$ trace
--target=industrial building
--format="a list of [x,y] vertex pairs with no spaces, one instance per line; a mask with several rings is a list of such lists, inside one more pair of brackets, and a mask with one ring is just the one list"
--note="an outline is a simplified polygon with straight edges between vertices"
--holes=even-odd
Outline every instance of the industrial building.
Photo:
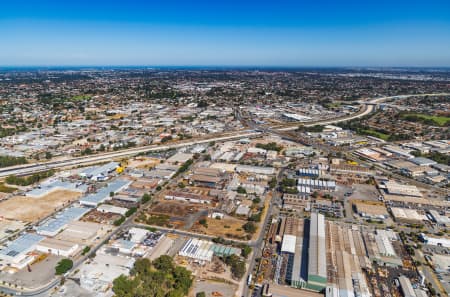
[[68,241],[61,240],[54,238],[45,238],[45,239],[39,242],[36,247],[36,250],[45,253],[50,253],[57,256],[68,257],[69,257],[73,256],[79,247],[79,245],[75,243]]
[[419,197],[421,198],[423,196],[416,186],[399,184],[393,181],[387,181],[379,186],[380,188],[384,188],[388,194],[392,195],[409,196],[415,197]]
[[274,175],[275,173],[275,169],[272,167],[251,166],[249,166],[251,165],[238,165],[235,170],[239,173],[243,172],[244,173],[260,174],[265,175]]
[[448,248],[450,248],[450,239],[444,238],[430,237],[426,235],[423,232],[422,234],[421,232],[420,237],[424,243],[429,244],[427,245],[442,246]]
[[404,297],[416,297],[416,295],[412,285],[410,279],[403,275],[398,278],[400,286],[401,291]]
[[225,257],[233,254],[240,255],[241,250],[236,248],[215,244],[209,241],[193,238],[189,238],[185,243],[179,252],[179,255],[185,257],[190,258],[200,263],[210,262],[213,256]]
[[104,213],[112,213],[116,214],[125,215],[128,210],[127,208],[121,207],[116,206],[108,204],[101,204],[101,205],[97,207],[97,211]]
[[422,221],[426,220],[426,216],[419,214],[417,210],[413,209],[405,208],[392,207],[391,210],[392,215],[397,222],[414,223],[422,222]]
[[173,200],[186,202],[195,203],[206,204],[210,204],[212,199],[212,197],[205,195],[196,194],[187,192],[177,191],[169,191],[165,196],[166,201],[167,200]]
[[438,211],[434,210],[429,210],[428,212],[435,223],[441,226],[449,226],[450,224],[450,220],[447,216],[443,215],[441,215]]
[[325,239],[325,219],[323,215],[318,213],[312,212],[310,222],[309,244],[308,263],[308,267],[307,288],[318,291],[322,291],[326,287],[327,279],[326,246]]
[[296,172],[298,176],[314,178],[318,178],[322,174],[321,170],[312,168],[302,168],[298,169],[297,172]]
[[63,231],[59,233],[56,237],[61,240],[70,241],[81,244],[87,244],[98,236],[100,231],[105,227],[100,224],[91,222],[75,221],[70,221],[67,225]]
[[107,179],[108,179],[108,175],[116,170],[120,165],[119,163],[115,162],[111,162],[100,166],[90,167],[86,169],[79,173],[80,177],[98,181],[103,181]]
[[320,190],[335,191],[336,187],[336,183],[335,181],[331,181],[316,179],[311,179],[299,178],[297,181],[297,187],[300,192],[301,188],[302,187],[306,187],[315,190]]
[[135,259],[130,257],[117,256],[109,254],[106,254],[102,251],[100,251],[93,260],[84,262],[79,269],[80,286],[85,289],[95,294],[95,296],[110,296],[113,294],[107,295],[102,295],[110,290],[112,281],[121,275],[127,276],[134,263]]
[[62,181],[56,180],[53,181],[45,183],[42,183],[40,186],[29,191],[25,194],[26,196],[34,198],[40,198],[45,196],[55,191],[62,190],[72,191],[82,193],[86,192],[87,186],[82,184]]
[[112,193],[116,193],[128,187],[131,183],[131,181],[120,179],[119,179],[110,183],[105,187],[104,187],[97,191],[97,193],[90,194],[80,199],[80,204],[83,205],[91,207],[95,207],[99,204],[104,202],[104,201],[112,199],[111,194]]
[[42,224],[35,228],[38,234],[52,237],[56,235],[63,229],[72,221],[78,220],[80,218],[90,210],[88,208],[80,207],[70,207],[56,214],[55,217],[47,220]]
[[37,244],[46,237],[34,234],[28,233],[12,241],[5,247],[0,250],[0,260],[2,260],[0,267],[8,265],[17,269],[22,269],[34,261],[35,257],[28,254],[36,248]]

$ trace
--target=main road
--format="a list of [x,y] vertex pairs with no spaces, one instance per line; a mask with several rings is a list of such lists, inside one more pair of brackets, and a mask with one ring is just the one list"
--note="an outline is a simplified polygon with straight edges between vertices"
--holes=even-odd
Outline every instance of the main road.
[[215,137],[197,139],[184,142],[178,142],[165,145],[151,145],[117,151],[81,157],[67,158],[67,159],[33,163],[3,168],[0,169],[0,178],[12,175],[25,175],[52,169],[91,164],[97,162],[110,161],[114,159],[133,156],[142,153],[154,152],[161,151],[212,142],[217,142],[237,139],[246,137],[248,138],[260,136],[262,132],[247,131],[238,131],[219,135]]
[[[414,94],[402,95],[388,96],[375,98],[365,101],[358,101],[363,105],[361,109],[357,112],[348,116],[340,117],[328,120],[323,120],[311,122],[307,122],[302,125],[306,127],[311,127],[317,125],[326,125],[333,124],[363,117],[375,111],[375,106],[387,100],[403,99],[411,97],[439,96],[449,96],[450,93],[431,93],[429,94]],[[281,128],[275,128],[280,131],[285,131],[294,130],[298,128],[299,123],[296,123],[296,126],[287,127]]]

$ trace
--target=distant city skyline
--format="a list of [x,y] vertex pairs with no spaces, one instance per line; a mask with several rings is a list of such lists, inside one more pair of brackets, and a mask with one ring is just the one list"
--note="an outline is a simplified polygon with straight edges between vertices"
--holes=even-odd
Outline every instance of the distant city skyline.
[[181,1],[177,0],[165,1],[71,1],[30,0],[0,4],[0,66],[131,66],[135,65],[184,66],[316,67],[450,67],[450,1],[373,1],[369,3],[351,0],[343,2],[339,1]]

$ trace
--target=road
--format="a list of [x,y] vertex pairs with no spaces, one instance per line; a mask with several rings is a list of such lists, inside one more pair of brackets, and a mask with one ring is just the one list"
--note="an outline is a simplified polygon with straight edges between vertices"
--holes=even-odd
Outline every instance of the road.
[[[375,106],[387,100],[396,99],[404,99],[410,97],[440,96],[445,96],[450,95],[450,93],[432,93],[428,94],[410,94],[404,95],[388,96],[376,98],[371,99],[367,101],[359,101],[364,105],[358,112],[351,115],[333,119],[328,120],[324,120],[312,122],[307,122],[302,125],[308,127],[319,125],[328,125],[351,120],[354,119],[363,117],[375,111]],[[298,128],[299,123],[295,123],[296,126],[287,127],[283,128],[276,128],[276,130],[283,131],[287,131],[294,130]]]
[[255,259],[261,256],[262,252],[262,245],[267,226],[272,215],[274,205],[281,205],[281,198],[278,191],[276,189],[278,189],[280,180],[283,175],[283,170],[280,170],[277,177],[277,184],[274,190],[272,199],[269,205],[269,208],[267,212],[262,225],[261,224],[260,232],[256,241],[254,245],[253,244],[253,249],[252,256],[249,262],[248,268],[244,276],[243,281],[245,282],[243,289],[242,296],[247,297],[250,292],[249,288],[246,282],[247,282],[248,276],[252,274],[255,266]]
[[[259,132],[240,131],[225,134],[210,138],[193,140],[185,142],[181,142],[165,145],[153,145],[123,150],[115,152],[99,154],[92,156],[79,157],[62,160],[28,164],[4,168],[0,169],[0,178],[13,174],[18,175],[30,174],[51,169],[62,168],[72,166],[84,165],[97,162],[112,160],[116,158],[127,157],[143,153],[160,151],[207,143],[214,141],[224,141],[236,139],[244,137],[255,137],[263,134]],[[333,124],[358,118],[365,116],[371,113],[375,110],[374,106],[384,101],[391,99],[401,99],[416,96],[427,96],[450,95],[450,93],[438,93],[434,94],[416,94],[392,96],[377,98],[362,102],[364,106],[356,113],[348,116],[327,120],[313,122],[304,124],[305,126],[324,125]],[[256,241],[244,242],[253,247],[253,251],[252,256],[249,262],[249,267],[245,276],[244,281],[247,279],[249,273],[252,273],[255,265],[255,260],[261,253],[261,247],[267,225],[272,213],[275,200],[279,198],[276,194],[270,204],[265,218]],[[102,245],[123,229],[135,225],[133,222],[136,213],[127,219],[122,226],[118,228],[111,233],[99,244],[86,255],[76,261],[73,268],[66,275],[72,272],[92,254],[96,252]],[[7,294],[25,296],[37,296],[52,289],[61,281],[59,277],[43,287],[33,291],[25,292],[4,287],[0,290]],[[212,239],[211,236],[198,234],[185,231],[171,229],[166,231],[181,235],[195,236],[199,238]],[[291,126],[284,128],[268,129],[264,132],[279,134],[274,131],[282,132],[297,129],[297,126]],[[248,286],[244,286],[243,296],[247,297],[249,293]],[[239,112],[238,114],[238,120],[242,120]]]
[[30,174],[46,170],[93,163],[97,162],[108,161],[118,158],[127,157],[143,153],[154,152],[166,150],[207,143],[214,141],[216,142],[237,139],[245,137],[255,137],[262,134],[259,132],[238,131],[240,132],[229,133],[216,137],[193,140],[186,142],[180,142],[164,145],[153,145],[123,150],[115,152],[105,153],[82,157],[68,158],[69,159],[51,161],[38,163],[33,163],[10,167],[0,168],[0,178],[12,175],[21,175]]

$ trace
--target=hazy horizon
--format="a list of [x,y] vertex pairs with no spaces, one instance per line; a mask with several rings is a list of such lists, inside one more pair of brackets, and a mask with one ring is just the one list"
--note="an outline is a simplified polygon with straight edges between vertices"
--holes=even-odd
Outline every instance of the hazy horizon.
[[281,4],[270,1],[197,1],[189,3],[180,0],[162,1],[108,1],[104,0],[67,2],[52,0],[28,0],[24,1],[0,4],[0,34],[3,45],[0,49],[0,66],[8,67],[29,66],[49,67],[62,66],[137,66],[156,65],[169,67],[450,67],[450,2],[439,0],[431,2],[399,0],[394,2],[385,0],[367,3],[354,0],[338,3],[331,1],[320,1],[314,2],[285,0]]

